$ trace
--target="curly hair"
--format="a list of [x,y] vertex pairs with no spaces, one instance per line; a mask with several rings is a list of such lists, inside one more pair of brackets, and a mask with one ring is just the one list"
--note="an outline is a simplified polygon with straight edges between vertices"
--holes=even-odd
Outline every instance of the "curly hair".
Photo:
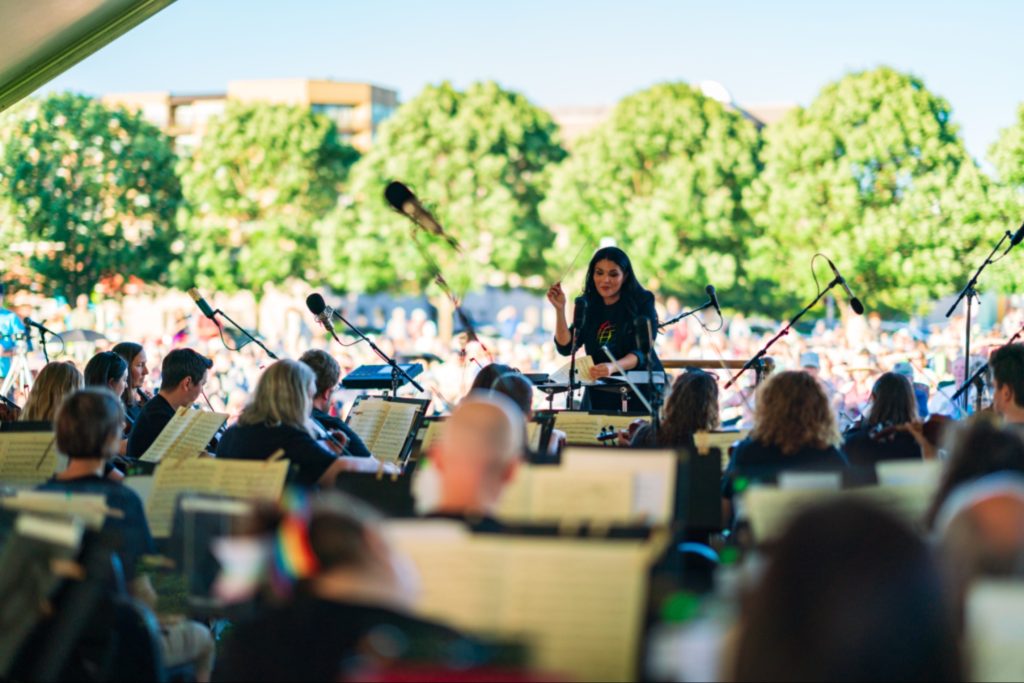
[[697,432],[716,429],[719,425],[719,389],[715,377],[706,372],[699,371],[682,374],[674,382],[672,391],[665,404],[663,420],[658,440],[661,445],[681,443]]
[[806,447],[821,449],[839,445],[841,441],[836,419],[824,390],[817,380],[807,373],[799,371],[785,371],[772,376],[757,390],[754,423],[750,437],[763,444],[777,446],[785,455],[791,455]]

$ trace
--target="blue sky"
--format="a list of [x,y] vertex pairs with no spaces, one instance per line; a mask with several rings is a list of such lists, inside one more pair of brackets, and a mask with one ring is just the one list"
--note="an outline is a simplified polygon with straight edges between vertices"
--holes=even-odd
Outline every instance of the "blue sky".
[[222,92],[228,80],[249,78],[320,77],[371,82],[396,88],[405,101],[426,84],[447,79],[460,86],[479,79],[494,79],[544,106],[612,104],[625,95],[664,80],[718,80],[742,103],[810,102],[823,85],[851,71],[887,64],[922,77],[928,87],[950,101],[971,153],[982,159],[1001,128],[1010,124],[1024,98],[1024,64],[1019,32],[1024,23],[1024,2],[1019,0],[933,1],[692,0],[612,2],[600,0],[518,0],[514,2],[450,0],[337,1],[333,0],[181,0],[44,87],[44,91],[69,89],[94,94],[116,91],[169,90],[176,92]]

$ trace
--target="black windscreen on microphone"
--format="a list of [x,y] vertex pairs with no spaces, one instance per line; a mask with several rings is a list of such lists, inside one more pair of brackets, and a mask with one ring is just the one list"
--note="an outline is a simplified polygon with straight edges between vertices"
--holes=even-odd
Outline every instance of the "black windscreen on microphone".
[[326,304],[322,295],[318,293],[313,293],[306,297],[306,304],[311,313],[317,316],[321,315],[326,310]]
[[1012,247],[1017,245],[1024,240],[1024,225],[1023,223],[1012,237],[1010,245]]
[[404,205],[409,201],[414,199],[413,193],[403,183],[396,181],[392,181],[387,186],[384,193],[387,201],[397,212],[404,213]]
[[865,309],[863,305],[858,298],[854,297],[850,299],[850,304],[852,309],[855,313],[859,315],[863,315]]
[[646,354],[650,353],[652,342],[652,335],[651,322],[649,318],[645,316],[638,316],[634,321],[634,326],[635,330],[637,347],[640,352]]

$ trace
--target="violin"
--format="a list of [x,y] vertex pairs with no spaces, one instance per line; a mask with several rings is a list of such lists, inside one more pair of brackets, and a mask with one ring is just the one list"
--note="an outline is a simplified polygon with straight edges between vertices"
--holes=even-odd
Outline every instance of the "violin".
[[627,429],[621,430],[617,429],[614,425],[609,425],[603,428],[596,436],[596,440],[603,445],[614,445],[621,437],[625,438],[627,442],[631,442],[639,428],[644,425],[648,424],[646,420],[638,419],[632,422]]
[[22,408],[5,397],[0,396],[0,422],[16,422],[19,420],[22,410]]
[[140,387],[136,387],[135,390],[138,400],[140,406],[144,406],[150,399],[151,401],[152,396],[146,392]]
[[[947,429],[955,423],[954,419],[948,416],[939,414],[932,414],[922,423],[921,432],[925,440],[933,447],[938,447],[944,438]],[[906,423],[901,425],[879,426],[872,430],[869,435],[873,441],[882,441],[891,440],[898,432],[909,432],[909,427]]]

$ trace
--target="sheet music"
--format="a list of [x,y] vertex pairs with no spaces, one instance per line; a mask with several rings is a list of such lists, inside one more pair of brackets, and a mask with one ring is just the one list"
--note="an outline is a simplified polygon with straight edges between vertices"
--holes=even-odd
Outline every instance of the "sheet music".
[[0,499],[0,506],[16,510],[77,518],[90,528],[98,530],[103,526],[108,509],[105,495],[66,492],[22,490],[17,492],[15,496]]
[[186,424],[185,419],[189,409],[180,406],[168,423],[141,457],[139,460],[150,463],[159,463],[184,429]]
[[[575,365],[577,383],[584,386],[592,386],[597,384],[597,380],[592,379],[590,372],[595,365],[592,358],[588,355],[583,353],[579,353],[576,358]],[[551,374],[550,378],[553,382],[561,384],[568,384],[572,365],[571,360]]]
[[57,462],[57,454],[54,434],[50,432],[9,432],[0,434],[0,483],[20,486],[33,486],[47,480],[55,473]]
[[917,529],[923,530],[926,514],[929,509],[935,493],[935,486],[928,484],[916,484],[901,486],[879,485],[852,489],[844,491],[844,495],[865,499],[892,513]]
[[545,443],[543,449],[540,442],[543,432],[541,424],[536,422],[529,422],[527,425],[527,443],[530,450],[536,453],[545,453],[548,449]]
[[207,411],[193,410],[185,417],[186,425],[167,452],[166,457],[173,459],[189,458],[206,451],[211,440],[227,419],[229,415]]
[[172,529],[174,509],[178,496],[182,493],[208,493],[243,498],[277,499],[283,489],[288,469],[288,460],[275,461],[219,460],[211,458],[195,458],[189,460],[169,461],[157,467],[153,480],[152,491],[145,509],[153,537],[168,537]]
[[638,521],[634,503],[634,480],[619,473],[570,471],[560,467],[523,465],[518,470],[514,479],[503,494],[497,515],[500,519],[519,522],[595,521],[628,523]]
[[437,420],[432,420],[426,424],[425,433],[422,439],[421,444],[420,452],[425,453],[431,448],[440,436],[443,428],[443,421]]
[[[434,444],[442,433],[444,421],[440,420],[431,420],[423,430],[424,434],[421,440],[420,453],[425,454]],[[540,441],[542,434],[542,424],[535,422],[529,422],[527,425],[527,443],[529,448],[535,452],[542,452]]]
[[530,645],[533,667],[579,680],[632,681],[636,674],[645,599],[648,548],[646,542],[556,538],[536,538],[485,534],[433,533],[421,523],[390,523],[388,536],[417,564],[423,587],[419,608],[422,613],[470,631],[523,639]]
[[636,520],[634,505],[634,483],[631,477],[623,477],[620,473],[600,472],[568,471],[561,468],[541,467],[532,470],[532,492],[531,519],[539,521],[591,521],[627,523]]
[[578,411],[564,411],[556,414],[555,423],[556,428],[566,433],[569,444],[598,444],[597,435],[605,428],[611,426],[619,430],[627,428],[639,416],[613,415],[599,415]]
[[376,455],[372,445],[375,441],[378,433],[387,413],[387,402],[379,399],[368,398],[358,402],[350,412],[347,423],[362,439],[372,453]]
[[728,461],[729,450],[732,445],[737,442],[746,439],[749,435],[749,430],[738,430],[740,431],[697,432],[694,436],[694,440],[699,454],[707,454],[712,448],[718,448],[722,454],[723,458],[723,463]]
[[396,402],[386,402],[389,408],[379,430],[371,451],[378,459],[396,461],[400,458],[410,432],[413,426],[420,407],[415,404]]
[[284,487],[289,467],[289,460],[284,459],[274,462],[234,460],[217,460],[217,491],[236,498],[274,500],[279,498]]
[[363,440],[372,454],[380,460],[396,461],[400,458],[410,432],[414,426],[417,415],[422,407],[418,404],[393,401],[387,401],[377,398],[370,398],[361,401],[354,407],[349,416],[348,423]]
[[1024,641],[1024,586],[1020,582],[1010,581],[989,580],[976,582],[967,595],[966,613],[969,659],[971,666],[969,680],[980,681],[1019,681],[1024,671],[1024,650],[1021,646]]
[[676,471],[677,457],[675,452],[670,450],[631,450],[625,451],[618,449],[577,447],[565,449],[562,460],[562,468],[574,472],[604,472],[632,478],[633,490],[633,514],[645,517],[650,524],[665,524],[673,520],[676,491]]
[[944,462],[937,460],[893,460],[877,462],[875,466],[879,483],[885,485],[894,485],[898,486],[913,485],[930,486],[933,490],[937,489],[943,469]]

